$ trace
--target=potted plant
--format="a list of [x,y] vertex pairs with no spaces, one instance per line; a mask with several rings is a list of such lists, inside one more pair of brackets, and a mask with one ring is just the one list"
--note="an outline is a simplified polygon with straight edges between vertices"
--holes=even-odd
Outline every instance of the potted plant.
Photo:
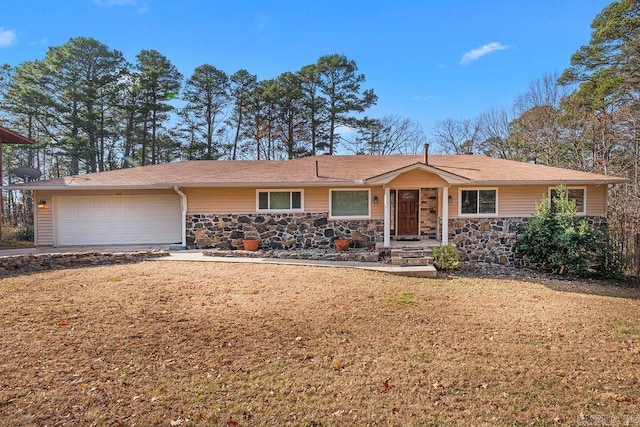
[[254,237],[246,237],[246,238],[242,240],[244,248],[244,250],[251,251],[257,251],[260,245],[260,241],[258,238]]
[[346,251],[349,249],[350,243],[350,239],[343,238],[339,238],[334,240],[334,243],[336,251]]

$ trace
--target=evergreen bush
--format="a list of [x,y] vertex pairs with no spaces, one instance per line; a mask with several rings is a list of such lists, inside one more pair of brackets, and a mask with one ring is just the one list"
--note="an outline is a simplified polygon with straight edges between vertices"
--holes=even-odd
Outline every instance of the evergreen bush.
[[432,253],[434,266],[439,270],[449,272],[459,267],[460,262],[459,257],[459,253],[456,247],[452,245],[442,245],[433,248]]
[[534,264],[561,274],[566,273],[584,273],[596,259],[602,244],[602,234],[597,230],[589,226],[585,218],[576,217],[576,206],[574,201],[568,199],[568,192],[565,185],[560,185],[557,189],[553,198],[544,197],[542,201],[538,203],[535,217],[523,227],[518,237],[517,246],[519,252],[523,254],[524,261],[529,264]]

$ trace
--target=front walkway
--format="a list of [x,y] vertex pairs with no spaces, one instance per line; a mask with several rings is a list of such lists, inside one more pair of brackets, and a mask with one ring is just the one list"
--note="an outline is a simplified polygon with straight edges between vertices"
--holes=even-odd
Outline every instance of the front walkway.
[[168,257],[153,258],[153,261],[163,262],[180,261],[205,262],[246,263],[288,265],[318,266],[323,267],[350,268],[383,272],[397,275],[413,277],[437,277],[437,270],[432,266],[400,266],[377,262],[341,261],[298,259],[264,258],[254,257],[219,257],[206,255],[200,250],[185,250],[181,251],[171,251]]

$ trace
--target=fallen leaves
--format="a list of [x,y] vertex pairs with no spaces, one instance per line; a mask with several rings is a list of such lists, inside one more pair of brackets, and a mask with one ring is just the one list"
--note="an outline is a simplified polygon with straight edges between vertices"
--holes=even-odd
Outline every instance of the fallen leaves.
[[[614,334],[608,325],[618,325],[617,318],[637,319],[637,298],[630,289],[627,297],[607,298],[605,288],[587,295],[574,285],[569,293],[532,281],[457,278],[435,282],[336,269],[222,264],[147,263],[131,266],[114,266],[31,274],[2,280],[15,291],[0,293],[3,332],[0,336],[1,401],[12,402],[0,408],[0,418],[15,420],[15,425],[29,425],[42,418],[53,424],[116,425],[123,419],[141,425],[214,425],[234,427],[269,423],[275,425],[464,425],[470,423],[495,425],[532,423],[531,414],[539,415],[541,424],[571,423],[584,408],[619,415],[635,410],[640,347],[637,334]],[[66,410],[76,404],[85,406],[68,420]],[[107,276],[126,278],[120,282],[104,283]],[[545,308],[529,295],[542,296]],[[86,288],[67,285],[86,281]],[[396,304],[386,301],[392,295]]]

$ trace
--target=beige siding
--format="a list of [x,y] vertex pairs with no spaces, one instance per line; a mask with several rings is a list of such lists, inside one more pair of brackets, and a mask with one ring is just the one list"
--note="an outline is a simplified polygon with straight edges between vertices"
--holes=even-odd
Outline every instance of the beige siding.
[[328,212],[329,208],[329,204],[328,200],[329,194],[328,188],[324,187],[309,187],[304,189],[304,204],[305,212]]
[[[549,189],[553,186],[543,185],[534,185],[530,186],[520,185],[504,185],[499,187],[491,186],[483,186],[477,188],[497,188],[498,192],[498,216],[505,217],[529,217],[535,215],[536,211],[536,204],[540,202],[544,196],[548,195]],[[602,185],[590,185],[586,186],[587,208],[587,216],[606,216],[606,186]],[[449,193],[453,198],[452,202],[449,206],[449,215],[453,218],[459,216],[458,205],[460,188],[475,188],[471,186],[451,186]]]
[[[256,212],[256,194],[257,188],[233,188],[187,188],[183,190],[187,196],[188,204],[188,214],[203,214],[222,213],[235,214]],[[293,187],[285,190],[301,190],[305,193],[303,199],[304,207],[304,212],[328,212],[329,208],[330,187]],[[384,189],[380,187],[370,188],[372,201],[374,196],[378,196],[378,204],[371,203],[371,218],[383,218]],[[282,188],[264,188],[273,190]]]
[[34,221],[35,225],[34,230],[34,242],[36,246],[53,246],[54,242],[53,223],[53,198],[51,192],[38,191],[34,191],[33,196],[35,205],[40,200],[46,201],[46,208],[35,208],[35,216]]
[[498,198],[499,202],[498,209],[498,216],[509,217],[526,217],[535,215],[536,209],[536,205],[544,196],[548,194],[548,186],[503,186],[498,188]]
[[607,198],[606,185],[592,185],[587,187],[587,216],[606,216],[607,210]]
[[184,188],[183,191],[187,196],[187,214],[234,213],[247,213],[256,211],[256,194],[255,189],[251,188]]
[[386,186],[387,188],[394,189],[414,189],[425,188],[444,187],[449,185],[445,180],[434,174],[424,171],[418,170],[414,170],[402,174],[391,181]]

